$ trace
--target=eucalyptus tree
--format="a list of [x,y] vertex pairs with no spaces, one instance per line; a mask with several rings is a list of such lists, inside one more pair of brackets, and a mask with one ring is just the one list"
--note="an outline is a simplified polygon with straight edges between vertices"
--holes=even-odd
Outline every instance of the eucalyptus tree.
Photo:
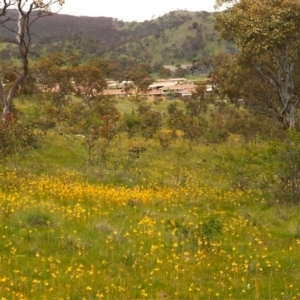
[[85,65],[78,65],[72,69],[72,76],[77,96],[79,96],[85,103],[90,109],[94,105],[96,100],[103,94],[103,92],[107,85],[107,83],[102,70],[95,66],[91,64]]
[[58,11],[65,1],[66,0],[0,0],[0,26],[7,30],[15,35],[17,45],[19,52],[19,56],[21,63],[21,67],[17,74],[18,74],[8,89],[6,89],[3,79],[3,75],[6,70],[1,70],[0,75],[0,99],[2,107],[2,119],[4,122],[9,120],[11,114],[13,101],[19,86],[25,79],[28,75],[29,69],[28,55],[33,33],[32,28],[33,23],[39,19],[39,18],[52,15],[54,10]]
[[[38,80],[40,88],[44,96],[40,98],[46,100],[43,101],[44,117],[50,118],[54,123],[58,125],[58,129],[60,132],[61,123],[67,116],[67,111],[70,100],[70,96],[75,90],[72,81],[72,75],[71,67],[67,67],[68,58],[62,52],[57,52],[45,57],[41,57],[35,61],[32,69],[35,73],[35,75]],[[40,101],[41,105],[42,101]]]
[[300,0],[242,0],[238,1],[228,0],[217,0],[217,5],[229,5],[225,11],[217,15],[215,25],[222,38],[235,44],[239,51],[237,55],[228,58],[225,64],[219,70],[218,74],[220,91],[233,99],[241,101],[253,111],[279,120],[285,129],[295,128],[299,126],[297,115],[300,101],[300,80],[298,71],[300,66],[299,50],[300,46]]

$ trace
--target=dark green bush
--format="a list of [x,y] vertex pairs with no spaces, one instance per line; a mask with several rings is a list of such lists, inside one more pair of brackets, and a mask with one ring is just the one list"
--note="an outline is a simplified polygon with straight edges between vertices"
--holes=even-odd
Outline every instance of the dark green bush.
[[125,125],[125,130],[127,131],[129,139],[130,138],[132,137],[139,132],[141,125],[141,121],[139,116],[135,114],[125,114],[123,118],[123,121]]

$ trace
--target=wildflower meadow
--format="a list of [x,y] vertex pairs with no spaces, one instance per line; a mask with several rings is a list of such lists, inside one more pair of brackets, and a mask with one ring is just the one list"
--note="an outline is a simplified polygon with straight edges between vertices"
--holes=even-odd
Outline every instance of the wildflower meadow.
[[[236,134],[222,135],[208,128],[202,139],[186,139],[182,131],[163,128],[152,136],[122,130],[115,133],[113,124],[108,123],[99,131],[92,131],[85,136],[55,128],[40,132],[35,128],[35,140],[28,130],[28,142],[17,143],[16,134],[22,135],[24,129],[8,127],[8,140],[12,142],[10,152],[1,158],[0,183],[0,299],[40,299],[85,300],[108,299],[170,299],[174,300],[197,299],[300,299],[300,234],[298,186],[299,180],[295,172],[299,165],[299,135],[295,133],[285,138],[285,142],[260,138],[242,139]],[[29,117],[36,118],[36,108],[25,101],[19,103]],[[156,109],[163,109],[162,127],[167,125],[167,101]],[[131,108],[133,102],[127,102],[127,110]]]
[[200,178],[181,184],[163,187],[155,183],[144,186],[129,187],[118,185],[88,183],[79,174],[35,175],[24,175],[17,171],[1,171],[0,176],[1,187],[0,196],[1,211],[0,238],[1,259],[0,270],[0,299],[296,299],[300,298],[299,277],[299,257],[300,237],[296,221],[299,208],[269,206],[259,191],[247,190],[224,189],[199,183]]

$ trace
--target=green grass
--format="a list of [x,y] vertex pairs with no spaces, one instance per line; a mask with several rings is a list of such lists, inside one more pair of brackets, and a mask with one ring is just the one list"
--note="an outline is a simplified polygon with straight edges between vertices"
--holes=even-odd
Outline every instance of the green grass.
[[[81,137],[63,134],[51,129],[40,141],[40,147],[2,162],[2,169],[0,173],[0,298],[5,299],[248,299],[298,299],[300,295],[299,281],[300,205],[284,204],[281,198],[277,202],[259,187],[268,171],[265,159],[267,150],[265,142],[245,146],[234,138],[220,145],[193,144],[192,152],[181,137],[174,141],[167,150],[163,150],[156,139],[146,140],[138,135],[128,140],[126,133],[120,133],[111,143],[108,149],[107,169],[99,161],[99,149],[92,152],[92,164],[87,163],[88,156]],[[16,104],[25,112],[26,122],[35,117],[36,107],[26,102]],[[123,112],[130,113],[137,104],[125,99],[118,99],[117,107]],[[134,147],[146,147],[139,157],[131,157],[128,151]],[[156,109],[166,112],[168,102],[164,101],[160,106],[151,105]],[[239,185],[241,178],[248,178],[247,185]]]
[[[207,178],[198,178],[184,184],[173,183],[171,188],[163,188],[161,184],[153,182],[149,189],[136,184],[134,188],[115,185],[88,184],[82,178],[56,174],[55,176],[25,177],[18,173],[7,173],[1,177],[3,191],[0,195],[2,213],[0,229],[1,271],[1,297],[11,299],[14,295],[20,299],[51,299],[56,298],[69,299],[99,299],[103,298],[156,299],[164,298],[181,299],[264,299],[298,298],[300,293],[297,283],[299,279],[299,258],[297,249],[300,241],[295,235],[296,220],[299,215],[299,208],[285,206],[269,207],[258,193],[251,191],[241,192],[208,186]],[[215,179],[215,185],[219,185],[219,180]]]

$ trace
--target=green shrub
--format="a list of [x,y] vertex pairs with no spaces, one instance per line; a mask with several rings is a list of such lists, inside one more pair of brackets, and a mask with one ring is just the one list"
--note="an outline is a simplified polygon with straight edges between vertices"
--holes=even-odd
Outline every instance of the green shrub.
[[293,130],[289,130],[284,141],[275,141],[271,142],[268,149],[269,159],[269,169],[272,171],[268,173],[269,186],[269,191],[277,202],[296,203],[300,203],[300,133]]
[[140,129],[141,123],[140,117],[138,115],[134,114],[125,114],[123,118],[123,120],[125,124],[125,129],[128,134],[128,137],[131,138],[136,134],[137,134]]
[[31,127],[20,124],[13,120],[5,123],[3,122],[0,123],[0,157],[3,158],[10,155],[15,154],[22,154],[23,152],[36,147],[37,145],[37,137],[34,133]]

